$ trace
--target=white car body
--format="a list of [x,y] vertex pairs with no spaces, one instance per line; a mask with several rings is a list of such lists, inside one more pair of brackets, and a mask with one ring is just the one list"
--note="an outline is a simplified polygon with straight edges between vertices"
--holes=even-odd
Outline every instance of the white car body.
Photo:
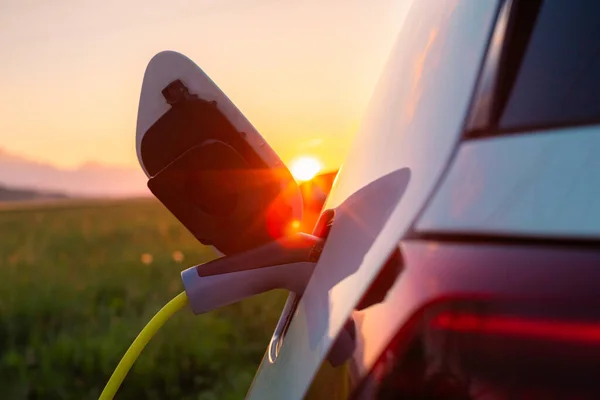
[[[515,237],[597,239],[600,235],[600,137],[597,125],[540,130],[534,134],[504,136],[463,142],[464,130],[477,122],[477,104],[485,106],[485,96],[492,89],[486,80],[492,79],[506,28],[511,2],[495,0],[413,1],[363,122],[329,195],[323,210],[335,210],[335,220],[313,275],[299,303],[289,300],[281,320],[291,319],[285,333],[281,321],[272,344],[278,351],[267,351],[248,394],[247,399],[302,399],[307,395],[336,339],[351,315],[356,323],[357,345],[353,355],[353,379],[362,379],[414,311],[414,298],[423,303],[434,299],[440,282],[433,278],[418,288],[408,285],[412,272],[408,266],[389,290],[385,301],[362,311],[353,310],[393,252],[416,235],[438,234],[501,235]],[[425,257],[435,258],[436,242],[423,242]],[[410,254],[406,253],[405,264],[411,264]]]
[[[264,359],[247,397],[251,399],[302,399],[333,343],[361,297],[422,209],[445,171],[459,141],[498,6],[498,1],[414,1],[413,2],[359,132],[332,188],[324,209],[337,208],[336,221],[327,240],[324,250],[292,319],[278,356],[274,363]],[[371,343],[372,348],[364,349],[364,357],[376,357],[398,327],[391,321],[384,325],[380,343]]]

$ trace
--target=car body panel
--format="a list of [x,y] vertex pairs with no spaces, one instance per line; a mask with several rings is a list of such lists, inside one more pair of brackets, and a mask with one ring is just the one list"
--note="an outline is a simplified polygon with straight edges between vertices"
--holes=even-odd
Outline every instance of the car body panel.
[[436,186],[452,156],[460,139],[474,89],[497,12],[498,1],[459,0],[445,1],[428,0],[413,2],[361,128],[357,134],[350,152],[334,183],[325,208],[336,210],[335,221],[317,266],[291,321],[277,359],[272,363],[265,357],[246,398],[267,399],[299,399],[303,397],[337,336],[366,289],[409,228]]
[[600,126],[586,126],[534,132],[468,141],[461,145],[458,154],[442,184],[416,225],[416,230],[420,232],[435,232],[566,238],[598,238],[600,234],[600,182],[598,175],[600,168]]
[[[566,246],[531,245],[520,243],[486,243],[437,242],[420,240],[406,240],[399,244],[405,263],[403,275],[390,290],[384,302],[375,305],[364,311],[354,313],[357,335],[357,346],[352,363],[363,372],[369,371],[380,357],[385,358],[383,352],[394,337],[401,338],[405,348],[419,331],[428,329],[428,323],[441,307],[451,309],[462,302],[459,308],[485,313],[492,312],[493,308],[511,307],[525,314],[540,314],[552,320],[566,316],[597,321],[600,298],[597,289],[597,283],[600,278],[600,252],[598,248]],[[438,343],[429,343],[434,349],[431,355],[431,365],[438,360],[444,361],[444,365],[452,365],[455,354],[445,338],[441,336]],[[370,388],[364,387],[358,391],[372,392]],[[509,395],[489,398],[516,398]],[[356,398],[375,398],[364,394]],[[488,351],[502,351],[501,346]],[[552,343],[556,350],[561,344]],[[489,305],[482,308],[481,303]],[[464,359],[470,354],[463,354]]]

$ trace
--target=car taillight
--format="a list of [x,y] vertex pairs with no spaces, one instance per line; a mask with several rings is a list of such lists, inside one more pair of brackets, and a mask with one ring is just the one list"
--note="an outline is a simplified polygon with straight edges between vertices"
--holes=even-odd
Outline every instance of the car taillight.
[[499,335],[555,341],[568,341],[595,344],[600,344],[600,323],[574,322],[561,321],[557,320],[528,319],[511,316],[480,315],[468,313],[459,313],[448,312],[437,315],[432,321],[431,327],[457,332]]
[[600,317],[600,309],[593,304],[551,304],[540,301],[520,303],[462,301],[441,302],[422,310],[413,317],[414,329],[401,330],[381,355],[359,392],[358,399],[393,399],[397,398],[454,400],[459,399],[600,399]]
[[583,313],[575,308],[571,313],[563,307],[554,312],[552,304],[547,304],[545,309],[537,304],[533,313],[528,305],[512,306],[504,310],[500,307],[481,307],[482,311],[473,311],[473,307],[465,310],[457,309],[442,311],[428,320],[424,343],[428,355],[433,357],[443,371],[452,373],[455,378],[469,386],[470,398],[508,399],[515,398],[538,399],[560,398],[577,399],[600,399],[600,323],[593,318],[578,318]]

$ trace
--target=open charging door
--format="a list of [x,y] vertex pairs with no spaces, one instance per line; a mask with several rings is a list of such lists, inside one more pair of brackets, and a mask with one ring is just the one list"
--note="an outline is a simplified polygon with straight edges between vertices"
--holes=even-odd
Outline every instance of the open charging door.
[[213,246],[224,255],[237,254],[257,247],[289,234],[302,218],[302,198],[298,186],[287,167],[251,124],[208,76],[193,62],[183,55],[172,51],[164,51],[153,57],[145,72],[139,105],[136,135],[136,148],[139,161],[148,178],[148,188],[202,244]]

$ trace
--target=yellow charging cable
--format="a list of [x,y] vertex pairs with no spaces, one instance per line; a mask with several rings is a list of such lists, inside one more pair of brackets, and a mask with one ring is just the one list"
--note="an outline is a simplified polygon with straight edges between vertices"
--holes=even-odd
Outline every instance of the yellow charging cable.
[[166,322],[170,318],[178,311],[185,307],[188,302],[188,297],[184,291],[171,300],[161,308],[142,330],[133,342],[117,366],[100,396],[98,400],[112,400],[127,374],[138,357],[149,341]]

